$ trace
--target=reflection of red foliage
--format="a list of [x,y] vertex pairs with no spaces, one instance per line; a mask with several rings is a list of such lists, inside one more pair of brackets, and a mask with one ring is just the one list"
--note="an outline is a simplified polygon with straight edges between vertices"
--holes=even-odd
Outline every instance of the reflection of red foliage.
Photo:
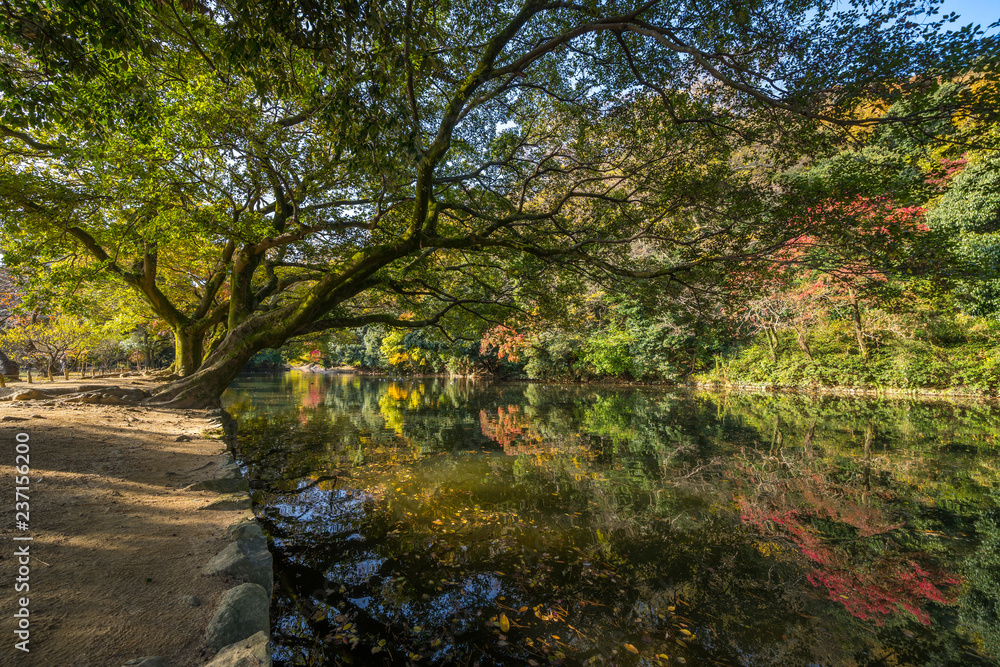
[[497,420],[491,420],[485,410],[480,411],[480,422],[483,435],[506,447],[521,439],[527,431],[529,425],[521,418],[519,405],[509,405],[497,408]]
[[302,424],[307,424],[314,413],[314,409],[321,404],[322,398],[319,383],[310,383],[306,391],[302,393],[299,420]]
[[315,408],[321,403],[322,399],[320,392],[320,388],[317,383],[311,383],[308,387],[307,391],[303,393],[301,401],[303,407],[309,409]]
[[937,586],[953,586],[961,583],[961,579],[939,572],[933,574],[922,569],[915,562],[897,562],[887,568],[884,561],[876,570],[864,572],[818,568],[807,576],[808,581],[816,587],[825,587],[831,599],[842,602],[849,613],[864,620],[871,620],[879,625],[900,607],[909,611],[924,625],[930,625],[930,616],[919,606],[926,600],[946,604],[955,602],[955,594],[946,596]]
[[538,454],[544,452],[543,439],[532,430],[530,419],[521,414],[519,405],[510,405],[497,408],[497,419],[492,421],[485,410],[480,411],[480,423],[483,434],[501,445],[507,455]]
[[[797,482],[789,480],[782,484],[784,492],[753,500],[743,497],[736,497],[743,521],[756,527],[761,533],[774,537],[784,537],[812,562],[814,568],[806,578],[815,587],[825,590],[830,599],[844,605],[845,609],[855,617],[882,625],[887,617],[904,609],[926,625],[930,625],[930,616],[921,607],[929,601],[945,604],[954,603],[956,593],[941,590],[960,584],[961,579],[939,570],[921,567],[912,558],[898,557],[876,550],[871,552],[871,559],[859,557],[857,550],[847,550],[845,543],[828,541],[811,525],[814,519],[832,520],[851,526],[858,531],[858,540],[888,533],[902,525],[889,523],[877,508],[851,501],[848,488],[834,489],[817,475]],[[790,507],[789,492],[794,492],[805,509]]]

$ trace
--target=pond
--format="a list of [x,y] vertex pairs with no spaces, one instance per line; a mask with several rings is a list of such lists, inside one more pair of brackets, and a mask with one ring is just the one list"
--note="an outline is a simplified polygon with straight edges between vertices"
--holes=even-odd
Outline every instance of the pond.
[[628,388],[494,383],[446,378],[405,379],[296,373],[241,377],[223,399],[239,423],[239,456],[255,486],[258,516],[274,545],[276,584],[272,612],[276,665],[383,664],[528,665],[990,665],[1000,657],[1000,410],[993,404],[737,393],[719,394]]

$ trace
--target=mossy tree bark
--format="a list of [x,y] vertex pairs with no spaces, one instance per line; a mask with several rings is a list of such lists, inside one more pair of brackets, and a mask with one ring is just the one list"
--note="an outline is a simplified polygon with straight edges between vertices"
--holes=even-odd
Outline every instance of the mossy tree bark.
[[808,341],[808,330],[803,326],[797,326],[795,329],[797,343],[809,361],[814,361],[813,356]]
[[200,367],[203,360],[204,333],[189,332],[182,328],[173,332],[174,338],[175,359],[171,370],[183,376],[191,375]]
[[851,319],[856,339],[861,357],[866,360],[869,358],[869,350],[865,340],[865,337],[860,309],[859,300],[856,291],[852,288],[848,288],[851,311]]

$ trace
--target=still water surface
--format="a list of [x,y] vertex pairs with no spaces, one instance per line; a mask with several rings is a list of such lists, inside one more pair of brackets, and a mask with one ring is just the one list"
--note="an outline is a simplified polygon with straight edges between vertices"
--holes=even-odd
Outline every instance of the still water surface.
[[527,665],[993,665],[1000,654],[1000,410],[995,405],[648,390],[291,373],[239,378],[223,399],[240,424],[239,452],[258,491],[258,513],[273,542],[277,582],[272,612],[276,665],[383,664]]

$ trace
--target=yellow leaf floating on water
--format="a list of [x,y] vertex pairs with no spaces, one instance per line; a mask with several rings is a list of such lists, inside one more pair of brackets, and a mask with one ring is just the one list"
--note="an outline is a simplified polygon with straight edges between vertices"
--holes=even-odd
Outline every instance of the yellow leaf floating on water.
[[629,643],[625,643],[624,646],[627,650],[634,654],[638,654],[639,650],[633,645]]
[[510,628],[510,624],[508,619],[505,614],[501,614],[499,618],[499,626],[504,633],[508,632]]
[[433,524],[438,525],[443,525],[443,521],[439,519],[437,520],[432,521]]

